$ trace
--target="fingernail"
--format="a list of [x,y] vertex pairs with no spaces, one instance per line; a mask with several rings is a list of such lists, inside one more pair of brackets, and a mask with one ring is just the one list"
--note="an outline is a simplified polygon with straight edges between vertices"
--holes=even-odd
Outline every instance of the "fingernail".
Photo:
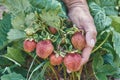
[[95,43],[95,40],[93,39],[91,39],[91,43],[90,41],[92,47],[94,47]]

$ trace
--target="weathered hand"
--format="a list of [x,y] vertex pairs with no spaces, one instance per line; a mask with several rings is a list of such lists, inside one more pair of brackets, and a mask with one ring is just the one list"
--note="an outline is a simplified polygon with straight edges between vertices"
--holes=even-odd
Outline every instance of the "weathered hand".
[[[81,66],[85,64],[89,59],[91,52],[95,44],[96,40],[97,31],[96,30],[92,16],[90,14],[88,6],[86,0],[77,0],[72,3],[71,1],[69,4],[69,0],[66,0],[69,5],[67,5],[68,7],[68,11],[69,11],[68,13],[69,17],[74,24],[80,29],[83,29],[85,32],[86,43],[87,43],[85,47],[82,52],[82,59]],[[80,2],[84,1],[83,2],[83,3]]]

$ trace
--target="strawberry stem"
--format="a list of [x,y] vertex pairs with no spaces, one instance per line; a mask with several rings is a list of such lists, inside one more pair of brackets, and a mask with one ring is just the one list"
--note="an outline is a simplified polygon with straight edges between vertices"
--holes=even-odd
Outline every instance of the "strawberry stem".
[[27,80],[29,78],[29,74],[32,67],[37,57],[37,56],[36,54],[32,61],[32,63],[31,63],[27,73]]
[[65,64],[62,64],[64,72],[64,80],[66,80],[66,69],[64,65]]
[[[26,52],[27,54],[33,58],[35,57],[31,55],[33,54]],[[40,64],[39,60],[36,59],[35,58],[36,62]]]
[[111,33],[108,33],[106,37],[100,45],[97,45],[99,46],[95,48],[92,52],[93,53],[99,49],[107,40],[109,37]]
[[59,80],[59,76],[58,78],[57,73],[52,65],[49,65],[49,66],[55,75],[56,79]]
[[72,76],[73,80],[75,80],[74,72],[72,72]]

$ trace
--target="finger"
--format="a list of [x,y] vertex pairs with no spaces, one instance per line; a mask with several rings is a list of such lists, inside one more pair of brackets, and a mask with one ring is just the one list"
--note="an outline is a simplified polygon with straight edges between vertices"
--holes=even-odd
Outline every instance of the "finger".
[[90,31],[86,33],[86,43],[87,43],[85,47],[82,52],[82,60],[81,65],[83,65],[88,61],[92,50],[95,44],[96,40],[96,34],[93,33],[95,32]]
[[92,49],[91,47],[85,47],[83,51],[81,56],[82,58],[81,62],[81,66],[87,63],[89,59]]
[[96,41],[96,37],[97,33],[96,34],[96,29],[91,27],[88,27],[87,30],[85,29],[87,31],[85,36],[86,40],[86,45],[82,52],[82,60],[81,65],[83,65],[88,61],[92,50],[94,46]]
[[[84,49],[83,48],[82,56],[82,60],[81,64],[85,64],[89,59],[91,52],[94,46],[96,41],[96,37],[97,33],[96,34],[96,29],[94,30],[87,28],[88,29],[85,36],[86,38],[86,45]],[[94,29],[94,28],[93,27],[93,29]]]
[[96,32],[95,32],[92,30],[88,32],[87,31],[85,36],[86,40],[86,46],[93,48],[96,42]]
[[79,28],[80,24],[79,19],[81,17],[73,17],[76,15],[69,15],[69,17],[73,24],[77,25],[75,26]]
[[96,40],[97,33],[96,28],[95,26],[92,18],[89,19],[89,21],[88,19],[86,24],[84,24],[84,29],[86,33],[85,38],[86,36],[86,40],[87,46],[92,47],[94,47]]
[[86,38],[87,46],[94,47],[96,40],[97,33],[96,29],[93,18],[92,17],[89,13],[85,13],[81,19],[79,19],[79,22],[81,22],[80,26],[83,27],[86,33]]

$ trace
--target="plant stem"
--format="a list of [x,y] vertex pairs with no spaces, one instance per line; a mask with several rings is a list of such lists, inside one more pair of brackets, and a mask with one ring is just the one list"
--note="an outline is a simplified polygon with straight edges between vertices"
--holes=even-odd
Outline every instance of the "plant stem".
[[72,76],[73,80],[75,80],[74,72],[72,72]]
[[85,64],[85,72],[87,80],[88,80],[88,75],[87,66]]
[[60,71],[61,70],[61,66],[59,64],[58,66],[58,71]]
[[34,63],[37,56],[36,54],[32,62],[31,63],[30,67],[29,67],[27,75],[27,79],[28,79],[30,71]]
[[79,72],[80,73],[77,73],[78,80],[82,79],[81,78],[81,75],[83,67],[84,66],[82,66]]
[[64,80],[66,80],[66,70],[64,64],[62,64],[64,72]]
[[[9,64],[9,68],[12,69],[18,66],[18,65],[15,64],[10,66]],[[1,73],[6,69],[0,69],[0,73]]]
[[[35,57],[30,54],[32,53],[26,53],[33,58]],[[35,58],[36,62],[40,64],[40,61],[39,61],[36,59]]]
[[110,33],[108,33],[106,37],[100,45],[91,52],[94,53],[96,51],[106,42],[110,35]]
[[55,70],[53,67],[54,66],[49,65],[49,66],[55,75],[56,79],[59,80],[59,79]]

